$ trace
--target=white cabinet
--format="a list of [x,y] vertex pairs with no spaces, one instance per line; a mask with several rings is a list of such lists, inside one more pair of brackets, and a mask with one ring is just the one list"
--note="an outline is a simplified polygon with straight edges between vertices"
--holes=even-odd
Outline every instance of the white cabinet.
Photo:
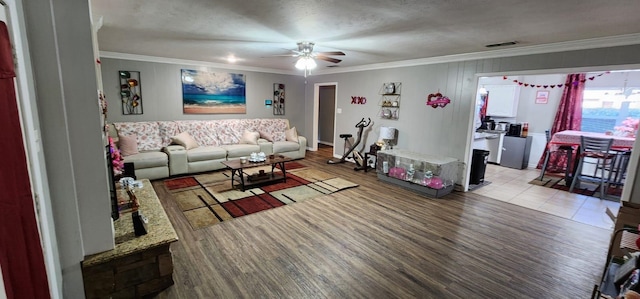
[[518,102],[520,91],[520,85],[485,85],[485,88],[489,93],[487,105],[487,115],[495,117],[517,117]]

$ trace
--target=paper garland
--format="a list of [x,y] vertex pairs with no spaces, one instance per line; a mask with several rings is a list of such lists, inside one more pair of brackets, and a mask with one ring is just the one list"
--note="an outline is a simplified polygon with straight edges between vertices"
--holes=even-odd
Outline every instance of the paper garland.
[[[513,82],[518,84],[518,85],[526,87],[539,88],[561,88],[566,85],[572,84],[575,86],[579,84],[580,83],[585,83],[587,79],[588,80],[593,80],[597,77],[599,77],[610,73],[610,71],[606,71],[597,75],[591,76],[585,79],[580,80],[576,80],[572,82],[567,82],[560,84],[532,84],[520,81],[516,79],[512,80]],[[503,76],[503,80],[508,80],[508,76]]]

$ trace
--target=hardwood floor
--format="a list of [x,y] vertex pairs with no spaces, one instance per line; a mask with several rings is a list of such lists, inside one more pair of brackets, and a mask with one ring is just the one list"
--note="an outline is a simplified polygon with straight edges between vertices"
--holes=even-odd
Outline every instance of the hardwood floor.
[[440,199],[427,198],[393,185],[378,181],[375,172],[354,171],[351,163],[332,165],[326,163],[332,154],[324,148],[317,152],[308,152],[307,157],[299,162],[361,184],[356,188],[239,218],[196,231],[192,230],[160,180],[152,182],[181,240],[172,245],[175,285],[160,293],[157,298],[477,298],[588,298],[603,269],[611,230],[591,226],[472,193],[455,192]]

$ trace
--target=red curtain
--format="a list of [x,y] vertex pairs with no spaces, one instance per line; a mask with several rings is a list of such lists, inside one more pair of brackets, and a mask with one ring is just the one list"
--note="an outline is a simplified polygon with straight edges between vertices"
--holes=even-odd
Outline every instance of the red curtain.
[[[569,74],[564,85],[565,87],[550,133],[553,135],[554,133],[566,130],[581,130],[583,92],[586,80],[586,74]],[[567,166],[567,157],[559,152],[551,152],[547,168],[547,172],[564,172]],[[537,167],[539,170],[544,162],[545,152],[539,160]],[[572,160],[572,164],[576,162]]]
[[0,155],[2,159],[0,166],[0,189],[2,193],[0,197],[0,261],[5,289],[8,298],[50,298],[43,254],[36,221],[25,152],[14,86],[14,79],[15,75],[11,48],[6,24],[0,20],[0,128],[3,128],[3,135],[0,139]]

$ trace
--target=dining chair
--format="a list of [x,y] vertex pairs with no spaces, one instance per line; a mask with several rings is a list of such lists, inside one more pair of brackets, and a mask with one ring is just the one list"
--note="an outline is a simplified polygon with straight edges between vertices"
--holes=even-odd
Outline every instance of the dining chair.
[[[545,158],[543,163],[539,180],[542,182],[547,168],[551,153],[552,153],[550,146],[551,139],[551,135],[550,130],[545,130],[546,141],[545,152]],[[573,153],[573,146],[569,145],[562,145],[554,152],[560,153],[560,152],[564,153],[567,157],[567,171],[564,172],[570,171],[571,163],[571,157]]]
[[[570,187],[569,192],[573,192],[575,186],[580,186],[580,181],[587,181],[597,183],[600,185],[600,198],[603,199],[606,192],[606,188],[609,181],[609,175],[604,173],[606,169],[611,169],[614,160],[615,154],[610,152],[613,139],[611,138],[605,138],[581,136],[578,165]],[[592,165],[594,169],[592,174],[583,174],[583,169],[585,165]],[[601,173],[598,175],[598,170]]]
[[629,162],[631,154],[631,150],[612,150],[612,153],[615,153],[615,159],[612,164],[610,169],[606,169],[609,171],[609,184],[611,185],[620,186],[624,185],[624,182],[626,178],[626,172]]

